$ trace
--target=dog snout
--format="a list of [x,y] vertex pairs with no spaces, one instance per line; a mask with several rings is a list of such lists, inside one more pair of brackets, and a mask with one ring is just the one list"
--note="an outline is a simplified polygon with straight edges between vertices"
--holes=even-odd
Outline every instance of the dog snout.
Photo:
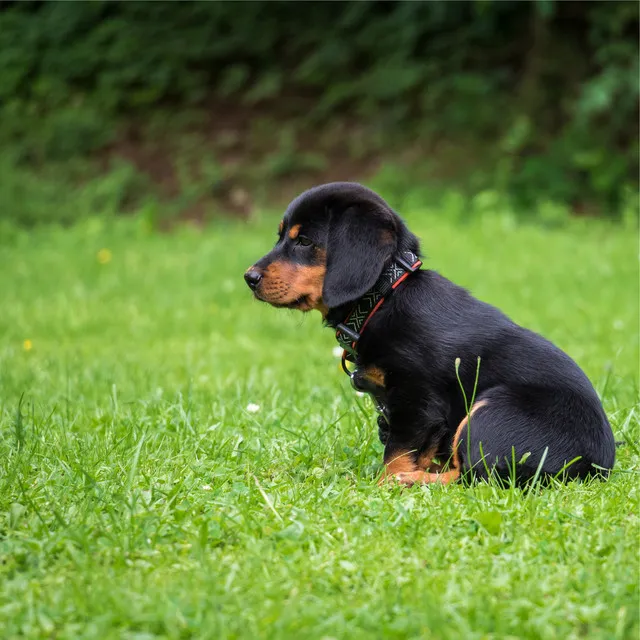
[[252,267],[244,273],[244,277],[245,281],[252,291],[255,291],[261,281],[263,276],[259,271]]

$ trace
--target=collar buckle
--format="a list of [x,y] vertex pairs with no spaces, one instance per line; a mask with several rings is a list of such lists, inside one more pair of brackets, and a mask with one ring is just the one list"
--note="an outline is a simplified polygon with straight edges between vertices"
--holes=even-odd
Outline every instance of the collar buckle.
[[408,254],[400,254],[393,259],[407,272],[412,273],[420,269],[422,262],[420,261],[414,255],[410,254],[416,261],[412,264],[406,261],[403,256]]

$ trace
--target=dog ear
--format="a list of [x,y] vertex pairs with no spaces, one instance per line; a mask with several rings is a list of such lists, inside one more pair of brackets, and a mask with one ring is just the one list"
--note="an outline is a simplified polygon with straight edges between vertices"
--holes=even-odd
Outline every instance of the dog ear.
[[371,210],[371,203],[367,203],[367,207],[355,205],[341,211],[331,211],[330,218],[327,245],[326,272],[323,287],[322,298],[327,307],[334,308],[360,297],[373,286],[381,274],[386,262],[393,254],[397,247],[397,236],[392,215],[387,211],[379,209]]

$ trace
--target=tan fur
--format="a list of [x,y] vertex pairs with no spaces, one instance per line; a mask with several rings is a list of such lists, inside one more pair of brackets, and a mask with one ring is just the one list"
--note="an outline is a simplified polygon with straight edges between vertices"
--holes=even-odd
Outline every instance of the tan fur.
[[460,477],[460,471],[456,469],[439,473],[429,473],[424,471],[404,472],[398,473],[391,479],[394,481],[407,486],[411,486],[414,484],[424,484],[435,483],[448,484],[456,480]]
[[290,239],[296,239],[298,236],[300,232],[301,227],[300,223],[292,226],[288,233],[288,235]]
[[437,451],[437,447],[432,447],[432,448],[424,452],[418,456],[416,464],[419,469],[426,472],[438,472],[442,469],[442,465],[433,462],[433,459]]
[[326,251],[318,249],[317,254],[321,264],[310,266],[305,266],[283,261],[272,262],[264,271],[260,292],[260,298],[269,303],[286,305],[291,304],[302,297],[307,298],[297,307],[303,311],[318,309],[324,316],[329,311],[322,301],[322,292],[326,268]]
[[467,424],[470,417],[472,417],[477,410],[487,405],[487,400],[482,400],[475,403],[472,407],[468,415],[461,421],[456,430],[452,443],[452,449],[453,453],[452,460],[452,465],[454,469],[460,469],[460,464],[458,448],[459,448],[459,441],[463,430]]
[[[451,469],[443,472],[437,473],[430,472],[429,464],[423,466],[430,456],[432,460],[435,450],[429,451],[419,457],[413,465],[413,469],[408,463],[391,465],[394,460],[389,463],[385,462],[386,466],[384,480],[392,480],[404,485],[435,483],[447,484],[458,479],[461,474],[461,465],[458,452],[460,438],[463,430],[468,423],[470,417],[481,408],[487,405],[487,401],[483,400],[474,404],[469,413],[460,423],[455,432],[452,445],[453,452]],[[415,460],[412,455],[411,460]]]
[[380,484],[381,484],[399,474],[416,472],[415,451],[406,450],[404,451],[397,451],[397,450],[390,454],[385,454],[384,465],[385,463],[385,469],[384,474],[380,480]]
[[385,375],[383,371],[378,367],[374,366],[369,366],[371,367],[366,367],[362,373],[362,377],[379,387],[385,387]]

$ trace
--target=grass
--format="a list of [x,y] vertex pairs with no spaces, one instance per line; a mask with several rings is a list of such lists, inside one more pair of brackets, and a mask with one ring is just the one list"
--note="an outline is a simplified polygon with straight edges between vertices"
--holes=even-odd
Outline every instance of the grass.
[[597,222],[575,222],[557,230],[515,225],[498,216],[466,224],[451,224],[436,214],[416,212],[406,217],[425,243],[430,265],[562,346],[583,366],[602,396],[618,439],[624,439],[611,480],[523,491],[490,485],[400,488],[375,486],[382,452],[369,399],[356,397],[338,366],[331,331],[321,329],[319,317],[275,310],[252,301],[241,274],[275,239],[276,215],[249,223],[219,222],[202,233],[186,228],[172,235],[149,234],[135,218],[107,224],[92,219],[70,230],[44,230],[15,235],[0,248],[0,390],[0,629],[6,638],[350,638],[638,638],[638,475],[640,468],[638,382],[638,278],[636,233]]

